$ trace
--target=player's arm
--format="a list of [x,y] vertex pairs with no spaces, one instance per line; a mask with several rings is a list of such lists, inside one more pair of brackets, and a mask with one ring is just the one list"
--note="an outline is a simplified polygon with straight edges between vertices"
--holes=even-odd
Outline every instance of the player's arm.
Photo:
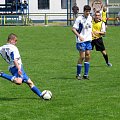
[[102,31],[95,31],[91,34],[95,35],[97,34],[104,35],[105,35],[106,32]]
[[18,60],[16,59],[14,59],[14,64],[18,70],[18,74],[21,75],[22,75],[21,67],[18,63]]
[[106,32],[102,31],[96,31],[92,32],[92,34],[93,38],[95,35],[100,34],[102,36],[103,34],[104,36]]
[[15,50],[13,52],[12,51],[10,55],[12,60],[13,60],[14,64],[18,70],[18,74],[21,75],[22,75],[21,67],[18,62],[18,56],[17,55],[18,51],[15,47]]
[[72,28],[72,32],[77,36],[75,37],[78,37],[80,41],[83,41],[85,39],[79,35],[81,34],[77,31],[79,29],[79,25],[81,22],[81,18],[77,18]]
[[95,32],[92,31],[92,37],[96,38]]
[[106,27],[104,22],[102,22],[102,27],[100,32],[98,33],[101,35],[105,35],[106,33]]
[[80,36],[81,35],[77,32],[76,28],[72,27],[72,32],[78,37],[80,37],[78,38],[82,41],[84,41],[84,38]]
[[102,10],[103,6],[102,0],[101,2],[100,0],[101,8],[100,10]]
[[105,32],[101,31],[98,33],[101,35],[105,35]]
[[19,48],[15,47],[14,48],[10,55],[11,55],[11,58],[14,63],[14,64],[18,70],[18,74],[21,75],[22,75],[21,66],[18,61],[19,61],[20,56],[19,53],[18,49]]
[[95,1],[95,0],[92,2],[92,7],[93,9],[93,5]]

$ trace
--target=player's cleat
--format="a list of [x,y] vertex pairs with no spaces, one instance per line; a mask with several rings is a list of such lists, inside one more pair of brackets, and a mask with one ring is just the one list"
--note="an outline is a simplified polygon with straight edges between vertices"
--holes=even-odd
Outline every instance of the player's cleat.
[[108,62],[107,65],[108,67],[112,67],[112,64]]
[[43,99],[43,95],[41,95],[40,98]]
[[76,79],[81,80],[82,80],[82,79],[81,75],[76,75]]
[[88,75],[83,75],[83,79],[88,80],[89,80],[89,79]]

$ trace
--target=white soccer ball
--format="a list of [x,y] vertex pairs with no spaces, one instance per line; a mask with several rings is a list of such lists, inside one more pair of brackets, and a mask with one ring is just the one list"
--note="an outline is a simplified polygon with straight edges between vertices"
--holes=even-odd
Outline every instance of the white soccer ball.
[[51,91],[47,90],[44,90],[42,93],[42,95],[43,99],[48,100],[50,100],[52,98],[52,94]]

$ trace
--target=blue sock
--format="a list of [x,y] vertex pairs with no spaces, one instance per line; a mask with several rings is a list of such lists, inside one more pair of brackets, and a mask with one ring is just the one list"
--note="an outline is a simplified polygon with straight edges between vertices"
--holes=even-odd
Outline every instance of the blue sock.
[[10,81],[14,81],[12,80],[16,77],[14,76],[3,73],[2,72],[0,77],[4,78]]
[[82,64],[77,64],[77,75],[81,74]]
[[31,89],[32,91],[40,97],[41,95],[41,91],[35,86],[34,85]]
[[87,77],[89,70],[89,64],[91,63],[87,62],[84,62],[84,75],[86,75]]

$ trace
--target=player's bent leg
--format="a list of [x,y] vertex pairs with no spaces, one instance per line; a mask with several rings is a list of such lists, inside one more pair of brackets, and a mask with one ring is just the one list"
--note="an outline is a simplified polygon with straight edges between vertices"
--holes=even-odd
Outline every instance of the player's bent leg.
[[107,50],[104,50],[100,52],[104,55],[108,54],[106,52],[106,51]]
[[9,81],[13,82],[16,77],[5,73],[4,72],[0,72],[0,77],[1,77]]
[[26,82],[33,92],[39,96],[40,97],[42,97],[42,93],[34,84],[29,78],[27,82]]
[[20,85],[22,84],[22,78],[14,78],[13,81],[15,84]]
[[31,79],[28,79],[26,83],[27,83],[27,84],[31,89],[34,85],[34,84]]
[[101,51],[101,52],[103,55],[105,61],[108,67],[112,67],[112,65],[109,61],[108,56],[105,50]]
[[3,72],[0,72],[0,77],[1,77],[16,84],[19,85],[23,84],[22,83],[22,78],[16,78],[16,76],[14,76],[7,74]]

